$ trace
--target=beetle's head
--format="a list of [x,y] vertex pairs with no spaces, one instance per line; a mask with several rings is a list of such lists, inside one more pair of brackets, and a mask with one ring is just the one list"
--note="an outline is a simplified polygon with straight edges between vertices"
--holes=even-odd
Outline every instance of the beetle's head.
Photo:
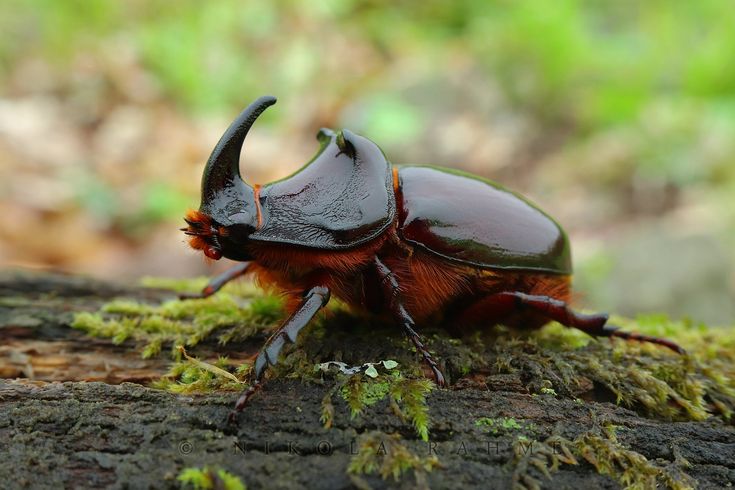
[[181,229],[190,237],[189,242],[192,247],[202,251],[207,257],[216,260],[224,256],[233,260],[249,260],[246,244],[250,235],[258,226],[258,208],[255,189],[244,181],[240,175],[239,162],[242,145],[249,130],[259,115],[268,107],[276,103],[276,97],[264,96],[251,103],[232,123],[216,145],[209,158],[203,173],[201,189],[201,203],[198,211],[190,210],[185,219],[189,227]]

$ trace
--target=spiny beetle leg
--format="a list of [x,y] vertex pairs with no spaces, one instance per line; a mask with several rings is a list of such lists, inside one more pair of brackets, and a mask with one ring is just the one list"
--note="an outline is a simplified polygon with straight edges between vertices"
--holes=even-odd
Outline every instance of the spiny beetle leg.
[[436,384],[441,387],[446,386],[446,381],[443,374],[429,352],[424,346],[418,333],[410,325],[407,321],[403,326],[406,334],[419,352],[421,353],[423,358],[432,370]]
[[302,302],[296,310],[268,340],[263,347],[255,361],[254,370],[254,379],[250,387],[243,391],[228,419],[230,423],[236,422],[237,414],[242,411],[254,394],[261,388],[265,371],[268,366],[276,364],[281,350],[286,342],[295,343],[299,333],[313,318],[320,309],[326,305],[330,298],[330,290],[324,286],[316,286],[304,292]]
[[618,326],[607,324],[606,323],[599,333],[590,333],[594,336],[613,337],[629,340],[632,340],[642,342],[646,342],[664,346],[678,353],[683,355],[687,354],[686,350],[681,347],[673,341],[663,338],[642,334],[635,332],[629,332],[620,330]]
[[245,407],[250,399],[261,387],[261,381],[255,380],[241,395],[238,399],[234,410],[229,413],[228,420],[229,424],[237,423],[237,416],[240,411]]
[[426,362],[432,370],[436,384],[441,387],[446,386],[446,381],[444,376],[434,359],[424,345],[419,334],[414,330],[415,322],[402,304],[400,297],[400,287],[394,274],[380,259],[376,257],[374,263],[377,272],[379,276],[384,295],[389,301],[391,310],[394,316],[403,328],[405,333]]
[[221,289],[224,285],[232,280],[245,274],[250,266],[250,262],[246,262],[237,265],[227,270],[211,279],[208,284],[204,287],[200,293],[183,293],[179,295],[179,299],[201,299],[206,298],[214,294]]
[[576,328],[594,337],[617,337],[622,339],[646,342],[664,346],[680,354],[684,354],[685,350],[673,342],[669,340],[637,333],[621,331],[618,327],[607,324],[608,314],[584,314],[576,312],[569,307],[565,302],[546,296],[529,295],[521,292],[504,292],[492,295],[485,300],[494,302],[497,307],[496,311],[507,313],[517,312],[529,308],[534,310],[541,314],[566,326]]

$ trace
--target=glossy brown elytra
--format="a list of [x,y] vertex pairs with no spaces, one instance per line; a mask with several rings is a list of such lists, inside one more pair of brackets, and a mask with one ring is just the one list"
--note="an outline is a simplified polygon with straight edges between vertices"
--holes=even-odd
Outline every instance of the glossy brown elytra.
[[572,269],[569,242],[563,229],[550,217],[526,199],[490,181],[456,171],[428,166],[393,166],[374,142],[348,131],[320,130],[317,136],[321,149],[303,169],[287,178],[263,186],[247,184],[240,176],[239,159],[244,139],[257,117],[277,99],[261,96],[239,115],[217,144],[205,166],[200,209],[187,213],[185,233],[190,236],[190,245],[212,259],[226,258],[243,262],[215,279],[196,297],[209,297],[229,281],[245,274],[255,274],[261,283],[286,291],[299,291],[288,304],[290,316],[265,344],[255,362],[253,383],[238,399],[233,416],[242,409],[261,384],[266,367],[275,364],[285,342],[295,342],[299,332],[334,295],[357,310],[390,315],[403,330],[431,369],[438,385],[446,384],[442,373],[416,331],[416,325],[450,312],[452,325],[468,328],[498,324],[535,329],[552,320],[594,336],[623,338],[660,344],[680,353],[684,351],[671,341],[629,332],[607,325],[607,314],[580,314],[568,307]]

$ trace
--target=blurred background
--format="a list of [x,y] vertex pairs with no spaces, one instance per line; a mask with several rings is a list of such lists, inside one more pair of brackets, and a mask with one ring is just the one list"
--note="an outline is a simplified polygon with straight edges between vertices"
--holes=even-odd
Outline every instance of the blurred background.
[[730,3],[717,0],[613,1],[547,1],[426,0],[422,2],[353,0],[273,1],[44,1],[0,2],[0,250],[2,267],[45,267],[127,281],[146,275],[186,277],[212,273],[228,264],[209,265],[185,245],[180,228],[186,208],[196,208],[203,162],[232,118],[257,95],[276,94],[280,102],[259,120],[243,151],[243,177],[260,184],[289,174],[311,158],[317,147],[315,135],[320,126],[347,127],[376,141],[395,163],[427,163],[460,168],[497,181],[528,196],[561,222],[572,238],[579,302],[586,307],[628,314],[659,312],[717,324],[734,323],[735,306],[735,11]]

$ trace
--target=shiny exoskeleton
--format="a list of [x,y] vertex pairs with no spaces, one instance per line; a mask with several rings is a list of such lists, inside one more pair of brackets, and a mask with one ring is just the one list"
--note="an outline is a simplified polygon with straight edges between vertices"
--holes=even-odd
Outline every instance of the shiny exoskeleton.
[[245,136],[258,116],[277,99],[263,96],[246,108],[222,136],[207,162],[202,181],[202,199],[199,211],[190,211],[186,218],[191,246],[213,259],[225,257],[242,263],[213,280],[201,293],[192,297],[208,297],[234,278],[252,272],[260,283],[288,293],[290,316],[266,343],[255,361],[253,384],[239,397],[234,414],[241,410],[260,386],[266,366],[275,364],[285,342],[295,342],[299,332],[334,295],[356,309],[390,318],[401,327],[431,369],[438,385],[445,385],[444,375],[416,332],[416,324],[446,320],[460,329],[501,323],[521,328],[537,328],[552,320],[592,335],[653,342],[683,353],[682,349],[668,340],[621,331],[607,323],[608,315],[575,313],[568,305],[570,299],[571,257],[568,238],[562,228],[550,217],[526,199],[494,183],[469,174],[428,166],[393,166],[374,142],[348,131],[319,130],[320,151],[307,165],[291,176],[266,185],[248,185],[241,177],[238,163]]

